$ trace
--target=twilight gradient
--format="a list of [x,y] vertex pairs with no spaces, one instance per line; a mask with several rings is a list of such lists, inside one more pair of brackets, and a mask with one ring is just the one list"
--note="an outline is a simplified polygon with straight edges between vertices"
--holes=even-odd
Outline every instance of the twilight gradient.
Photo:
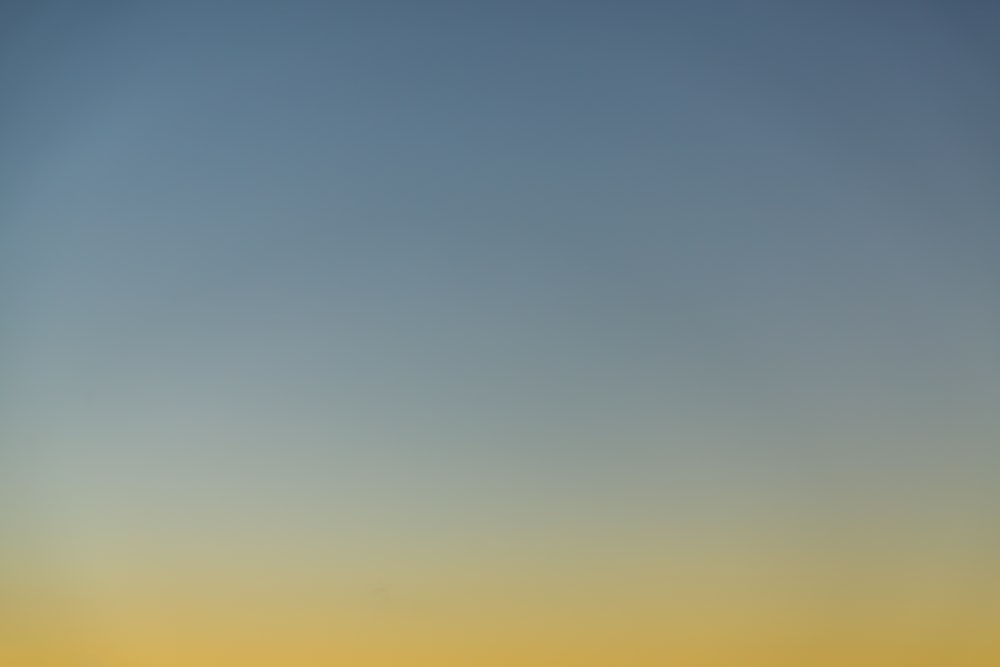
[[986,666],[1000,663],[1000,140],[1000,8],[971,0],[796,2],[366,2],[273,1],[76,2],[35,0],[0,5],[0,541],[0,664],[22,667],[491,666]]

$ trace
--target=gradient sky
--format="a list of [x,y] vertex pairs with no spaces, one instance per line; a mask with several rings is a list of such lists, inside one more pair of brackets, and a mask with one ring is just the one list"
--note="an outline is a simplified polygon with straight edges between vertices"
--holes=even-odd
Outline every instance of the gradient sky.
[[2,278],[0,512],[2,618],[17,619],[0,655],[28,667],[85,662],[113,667],[232,665],[650,665],[847,664],[996,665],[1000,652],[985,630],[1000,617],[1000,11],[991,2],[352,2],[19,2],[0,8],[0,274]]

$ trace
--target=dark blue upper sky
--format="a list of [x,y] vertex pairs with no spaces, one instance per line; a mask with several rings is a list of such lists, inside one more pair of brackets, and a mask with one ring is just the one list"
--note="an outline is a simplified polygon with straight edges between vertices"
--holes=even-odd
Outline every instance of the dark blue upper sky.
[[[93,461],[129,477],[169,473],[131,468],[126,452],[188,447],[234,455],[256,442],[295,461],[338,460],[326,473],[334,480],[391,474],[446,489],[461,479],[480,480],[479,502],[492,493],[488,481],[531,472],[539,489],[559,490],[610,473],[612,486],[647,485],[654,497],[673,485],[709,481],[718,467],[736,467],[750,488],[770,489],[786,478],[819,480],[831,470],[887,481],[876,461],[895,461],[926,473],[960,449],[959,474],[975,477],[997,434],[1000,123],[999,12],[986,2],[338,3],[288,2],[58,3],[7,4],[0,36],[0,212],[4,225],[4,352],[10,352],[9,392],[25,429],[57,461]],[[80,474],[57,488],[97,499],[106,487]],[[682,483],[677,469],[704,471]]]

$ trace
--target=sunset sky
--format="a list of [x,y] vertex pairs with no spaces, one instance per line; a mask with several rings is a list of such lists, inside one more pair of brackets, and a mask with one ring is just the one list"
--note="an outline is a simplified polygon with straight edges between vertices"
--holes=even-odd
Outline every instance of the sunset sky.
[[0,4],[0,664],[12,667],[844,667],[994,667],[1000,663],[1000,173],[1000,5],[970,0],[592,2],[61,1]]

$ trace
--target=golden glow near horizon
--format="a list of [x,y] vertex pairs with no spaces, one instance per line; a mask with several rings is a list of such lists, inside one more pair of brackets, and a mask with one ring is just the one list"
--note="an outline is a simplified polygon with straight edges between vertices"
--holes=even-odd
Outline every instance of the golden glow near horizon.
[[4,664],[50,665],[98,661],[108,667],[208,667],[212,665],[339,664],[385,667],[402,664],[447,666],[660,665],[671,662],[708,667],[751,665],[827,666],[944,665],[987,667],[1000,656],[994,630],[998,612],[986,587],[998,577],[953,548],[913,550],[919,535],[883,525],[881,535],[855,535],[853,544],[810,545],[801,534],[752,534],[748,527],[699,524],[651,538],[657,527],[645,526],[647,537],[607,528],[581,536],[552,525],[550,534],[492,535],[495,543],[437,535],[372,554],[367,562],[343,543],[312,544],[312,552],[261,542],[257,545],[216,538],[180,544],[121,545],[135,560],[84,565],[63,560],[59,577],[27,576],[7,602],[30,613],[9,619],[2,642]]

